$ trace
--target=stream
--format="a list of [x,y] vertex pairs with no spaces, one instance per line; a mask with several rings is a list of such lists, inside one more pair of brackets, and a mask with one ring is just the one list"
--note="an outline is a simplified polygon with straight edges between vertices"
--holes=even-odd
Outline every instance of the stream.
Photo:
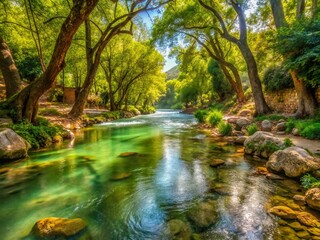
[[[167,222],[172,219],[179,219],[190,225],[194,233],[198,233],[201,239],[283,239],[278,219],[268,214],[266,208],[282,202],[290,203],[293,195],[302,193],[298,181],[288,180],[274,181],[255,175],[256,167],[265,165],[264,163],[245,158],[241,152],[242,146],[234,145],[208,136],[195,128],[196,121],[193,116],[181,114],[176,111],[162,110],[154,114],[101,124],[77,131],[75,140],[55,148],[31,153],[29,159],[1,165],[0,172],[0,224],[1,240],[25,239],[37,220],[48,217],[81,218],[87,222],[92,239],[138,240],[143,239],[167,239],[163,233]],[[212,226],[200,230],[194,227],[188,216],[188,211],[202,201],[214,201],[218,218]],[[223,159],[227,164],[217,168],[209,167],[210,161],[216,158]],[[119,156],[124,153],[128,157]],[[218,188],[221,191],[211,191]]]

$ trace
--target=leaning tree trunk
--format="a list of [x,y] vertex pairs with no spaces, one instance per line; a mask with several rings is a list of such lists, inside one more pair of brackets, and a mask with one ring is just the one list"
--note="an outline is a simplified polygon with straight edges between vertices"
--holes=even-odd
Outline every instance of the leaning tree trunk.
[[15,122],[23,120],[33,122],[37,114],[39,98],[47,91],[54,86],[58,75],[64,67],[65,65],[64,59],[70,46],[74,35],[80,26],[97,4],[99,0],[73,0],[73,6],[68,16],[62,25],[59,35],[56,41],[55,47],[49,64],[45,72],[37,79],[8,101],[3,104],[6,109],[14,107],[14,113],[12,117]]
[[0,37],[0,67],[2,74],[4,78],[6,89],[6,97],[7,99],[19,92],[22,88],[22,82],[20,77],[19,72],[16,66],[10,50],[8,46],[5,42],[1,36]]
[[301,79],[297,76],[297,72],[291,69],[290,73],[293,80],[295,89],[297,93],[298,101],[298,108],[295,114],[295,117],[300,118],[306,116],[312,116],[315,114],[315,110],[317,106],[317,102],[313,93],[312,89],[307,86],[306,85],[302,79]]
[[262,89],[260,78],[258,72],[257,65],[254,57],[247,43],[239,43],[238,45],[247,65],[248,75],[250,83],[252,89],[252,93],[256,107],[256,113],[254,113],[258,115],[263,114],[270,112],[270,109],[266,103]]

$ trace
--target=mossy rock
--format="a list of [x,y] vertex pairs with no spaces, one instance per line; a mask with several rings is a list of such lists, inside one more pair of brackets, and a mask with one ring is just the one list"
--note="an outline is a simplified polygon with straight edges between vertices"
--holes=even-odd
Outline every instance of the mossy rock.
[[129,157],[138,155],[138,153],[136,152],[124,152],[120,154],[119,157]]

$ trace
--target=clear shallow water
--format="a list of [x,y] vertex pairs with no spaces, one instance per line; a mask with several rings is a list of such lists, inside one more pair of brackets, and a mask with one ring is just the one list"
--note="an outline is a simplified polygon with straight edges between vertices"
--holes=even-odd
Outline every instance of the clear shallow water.
[[[209,199],[215,201],[218,217],[216,224],[200,233],[203,239],[273,239],[278,229],[276,221],[266,213],[265,206],[273,201],[274,197],[280,195],[284,198],[290,198],[297,193],[299,186],[293,181],[272,182],[261,176],[252,176],[256,166],[264,164],[244,159],[242,155],[235,152],[240,148],[223,142],[216,142],[193,128],[195,121],[192,116],[170,111],[161,111],[156,114],[103,124],[79,131],[76,135],[76,141],[63,145],[61,149],[32,153],[29,160],[3,165],[0,169],[0,225],[1,239],[20,239],[28,234],[36,220],[47,217],[82,218],[87,222],[93,239],[164,239],[163,230],[167,221],[178,218],[188,223],[187,212],[199,202]],[[215,169],[209,167],[210,159],[219,158],[226,160],[226,166]],[[223,195],[210,191],[212,186],[224,189],[229,194]],[[140,154],[124,158],[118,156],[124,152],[137,152]],[[120,175],[130,176],[124,180],[112,180]]]

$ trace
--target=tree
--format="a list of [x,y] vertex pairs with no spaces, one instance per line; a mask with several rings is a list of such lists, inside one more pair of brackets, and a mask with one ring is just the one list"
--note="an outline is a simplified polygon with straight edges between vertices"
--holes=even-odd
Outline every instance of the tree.
[[[302,117],[308,115],[314,115],[317,104],[316,100],[312,91],[311,87],[306,85],[305,81],[300,77],[298,73],[299,69],[290,67],[290,73],[294,83],[295,89],[297,93],[298,99],[298,107],[297,111],[295,115],[297,117]],[[285,18],[282,2],[281,0],[270,0],[270,3],[272,11],[275,24],[278,31],[289,26]],[[304,0],[298,0],[296,14],[297,19],[301,19],[303,17],[305,8],[305,4]],[[294,53],[294,49],[288,49],[287,51],[281,52],[284,54],[284,58],[290,58]],[[308,67],[304,65],[303,68]],[[298,51],[302,50],[300,48]],[[281,46],[284,47],[286,46]]]
[[65,65],[65,56],[71,44],[72,39],[78,29],[97,4],[99,0],[74,0],[69,14],[63,23],[60,30],[49,64],[43,74],[20,92],[1,104],[6,109],[11,109],[13,105],[12,117],[15,122],[23,120],[34,122],[37,115],[39,98],[48,90],[53,87],[56,82],[58,74],[61,72]]
[[19,72],[16,66],[10,50],[8,46],[2,37],[1,35],[0,37],[0,67],[2,74],[4,78],[6,89],[6,95],[7,99],[19,92],[22,88],[22,84]]
[[[75,103],[69,114],[71,116],[74,118],[78,118],[82,115],[89,93],[91,89],[98,69],[100,64],[102,54],[105,48],[114,36],[124,33],[128,34],[132,34],[132,26],[128,29],[125,27],[131,22],[133,18],[141,12],[154,10],[166,3],[166,1],[154,2],[150,0],[143,1],[139,0],[136,0],[131,2],[130,6],[127,6],[126,14],[122,12],[125,10],[121,7],[117,0],[114,4],[113,17],[110,21],[111,16],[106,16],[102,19],[105,27],[103,31],[99,28],[100,32],[100,36],[97,41],[94,45],[92,45],[91,24],[88,18],[85,24],[86,30],[86,51],[87,69],[87,73],[82,87],[78,95]],[[125,3],[129,4],[130,0]],[[105,21],[108,21],[106,26]]]

